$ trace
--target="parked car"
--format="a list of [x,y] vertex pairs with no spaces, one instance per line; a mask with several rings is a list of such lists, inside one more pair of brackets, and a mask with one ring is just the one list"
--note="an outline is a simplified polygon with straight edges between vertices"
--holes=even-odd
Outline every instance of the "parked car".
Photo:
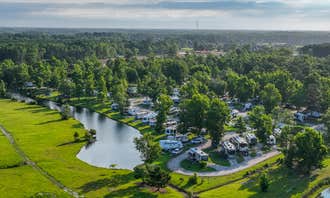
[[177,148],[170,151],[170,153],[174,155],[180,154],[180,153],[184,150]]
[[204,142],[206,140],[202,137],[195,137],[197,138],[193,138],[191,141],[192,144],[200,144]]

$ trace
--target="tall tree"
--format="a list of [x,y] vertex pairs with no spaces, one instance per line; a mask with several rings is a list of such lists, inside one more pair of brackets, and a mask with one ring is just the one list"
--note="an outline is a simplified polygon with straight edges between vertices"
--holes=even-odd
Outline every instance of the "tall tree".
[[193,95],[192,99],[187,99],[182,102],[181,106],[181,110],[180,117],[185,127],[193,127],[197,129],[199,131],[195,131],[199,134],[205,123],[205,121],[210,104],[209,98],[205,95],[201,94],[197,94]]
[[320,167],[321,163],[327,154],[327,148],[324,144],[323,139],[321,134],[313,129],[308,128],[303,132],[299,132],[293,139],[290,143],[289,148],[284,152],[285,156],[285,161],[288,166],[291,167],[297,168],[303,172],[308,173],[310,172],[312,167]]
[[226,122],[229,118],[230,111],[226,103],[217,98],[213,98],[211,102],[210,107],[207,113],[206,124],[206,126],[210,134],[212,141],[212,145],[216,147],[219,143],[220,140],[224,133],[224,126]]
[[261,93],[261,100],[262,100],[265,107],[267,113],[271,113],[271,112],[276,106],[280,104],[282,99],[281,95],[279,91],[275,86],[274,84],[270,84],[270,83],[266,85]]
[[236,95],[238,99],[242,102],[246,102],[246,101],[254,96],[257,86],[256,82],[252,79],[250,79],[245,76],[241,77],[240,77],[238,81],[238,85],[236,89]]
[[330,107],[323,116],[322,119],[322,120],[325,126],[326,130],[325,136],[327,141],[327,143],[329,143],[330,145]]
[[6,94],[6,86],[3,80],[0,80],[0,97],[4,97]]
[[134,141],[136,149],[140,152],[142,160],[145,162],[143,163],[151,163],[155,161],[159,156],[161,150],[160,146],[158,142],[154,140],[153,136],[150,134],[145,134],[139,138],[135,138]]
[[103,76],[102,75],[98,81],[98,98],[102,101],[104,102],[107,98],[107,93],[108,93],[106,85],[106,82]]
[[266,114],[265,113],[265,109],[261,106],[256,106],[249,114],[249,120],[252,127],[256,129],[256,135],[261,142],[266,143],[267,141],[268,136],[271,135],[272,131],[272,120],[270,116]]
[[171,98],[167,95],[163,94],[161,94],[158,99],[158,101],[156,109],[158,110],[158,114],[156,118],[157,120],[157,121],[155,129],[159,132],[163,130],[163,124],[166,120],[166,117],[170,109],[170,108],[173,104],[173,102]]
[[94,96],[95,86],[94,75],[91,71],[87,71],[85,83],[85,92],[87,96]]

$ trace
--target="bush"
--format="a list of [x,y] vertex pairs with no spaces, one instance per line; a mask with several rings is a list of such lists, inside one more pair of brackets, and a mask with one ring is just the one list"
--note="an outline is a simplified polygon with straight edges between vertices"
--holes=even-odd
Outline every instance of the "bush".
[[64,120],[68,120],[70,117],[70,107],[68,105],[64,105],[61,112],[61,119]]
[[79,133],[77,132],[75,132],[73,136],[74,136],[74,140],[76,143],[79,139]]
[[139,179],[144,178],[146,173],[146,169],[145,169],[144,165],[140,165],[135,167],[134,168],[134,178]]
[[268,176],[266,172],[262,172],[264,173],[261,173],[259,180],[259,182],[260,188],[262,192],[267,192],[267,191],[269,187],[269,180]]
[[200,162],[199,163],[201,168],[203,169],[207,167],[207,162],[203,161],[202,161]]
[[194,175],[189,178],[188,183],[194,185],[195,183],[196,185],[198,181],[198,177],[196,173],[194,173]]

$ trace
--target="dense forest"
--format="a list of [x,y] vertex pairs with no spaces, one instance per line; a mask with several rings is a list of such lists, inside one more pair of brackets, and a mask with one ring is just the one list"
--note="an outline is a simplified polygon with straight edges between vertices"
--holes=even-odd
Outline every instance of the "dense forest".
[[323,43],[325,44],[320,44],[308,45],[301,48],[301,52],[305,54],[307,54],[318,57],[326,57],[330,55],[330,43]]
[[[130,34],[114,33],[79,33],[70,35],[38,33],[5,33],[0,35],[0,78],[8,89],[16,89],[24,86],[24,82],[33,82],[36,86],[54,88],[71,97],[90,96],[96,93],[106,96],[108,92],[112,92],[116,101],[124,105],[127,87],[131,84],[138,85],[139,93],[149,96],[154,100],[162,93],[169,94],[173,87],[180,87],[184,97],[189,98],[196,93],[221,96],[228,94],[233,97],[237,97],[242,102],[260,98],[262,92],[267,92],[266,97],[270,97],[275,93],[279,93],[282,104],[288,103],[300,107],[306,107],[311,110],[324,111],[330,106],[330,57],[319,58],[308,55],[293,56],[293,51],[289,48],[267,48],[267,50],[253,50],[246,46],[236,46],[222,56],[200,56],[192,53],[182,57],[175,56],[178,50],[187,39],[184,34],[178,43],[174,39],[155,39],[157,34],[151,34],[151,41],[136,37],[135,33]],[[263,98],[264,102],[269,99],[271,103],[273,98]],[[146,55],[142,60],[136,55]],[[157,54],[166,54],[166,56],[157,56]],[[104,64],[100,63],[102,58]]]

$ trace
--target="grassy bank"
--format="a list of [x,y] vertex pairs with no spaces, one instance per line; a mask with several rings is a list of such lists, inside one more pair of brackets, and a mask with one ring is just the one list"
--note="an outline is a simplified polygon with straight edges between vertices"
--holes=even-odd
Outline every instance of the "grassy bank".
[[266,197],[275,198],[280,197],[287,198],[296,197],[294,198],[302,197],[303,193],[308,191],[323,179],[329,177],[330,173],[330,158],[327,158],[324,162],[325,168],[316,170],[309,176],[299,174],[288,169],[283,167],[279,167],[269,171],[270,181],[271,179],[270,186],[268,192],[264,193],[260,191],[257,175],[251,178],[243,179],[225,186],[212,190],[200,194],[200,198],[213,197],[217,196],[222,197],[250,197],[261,198]]
[[[168,188],[166,193],[155,193],[145,188],[141,188],[136,185],[138,181],[134,179],[131,171],[125,170],[112,170],[93,167],[81,161],[75,157],[84,143],[77,143],[60,146],[65,143],[72,142],[74,132],[78,132],[81,137],[85,131],[79,122],[73,119],[62,121],[58,112],[50,110],[46,108],[38,106],[15,102],[8,100],[0,99],[0,122],[14,137],[17,143],[25,153],[43,169],[63,184],[88,197],[129,197],[133,196],[154,197],[183,197],[178,192]],[[8,189],[7,183],[9,184],[14,182],[21,177],[8,169],[4,169],[8,173],[0,179],[5,182],[1,185],[1,189],[6,189],[7,193],[19,194],[18,189]],[[22,192],[32,188],[28,183],[21,186]],[[43,180],[42,176],[39,175],[35,177],[31,176],[31,178],[36,178]],[[25,173],[25,169],[20,171]],[[49,186],[56,188],[50,184]],[[35,188],[39,188],[35,184]]]

